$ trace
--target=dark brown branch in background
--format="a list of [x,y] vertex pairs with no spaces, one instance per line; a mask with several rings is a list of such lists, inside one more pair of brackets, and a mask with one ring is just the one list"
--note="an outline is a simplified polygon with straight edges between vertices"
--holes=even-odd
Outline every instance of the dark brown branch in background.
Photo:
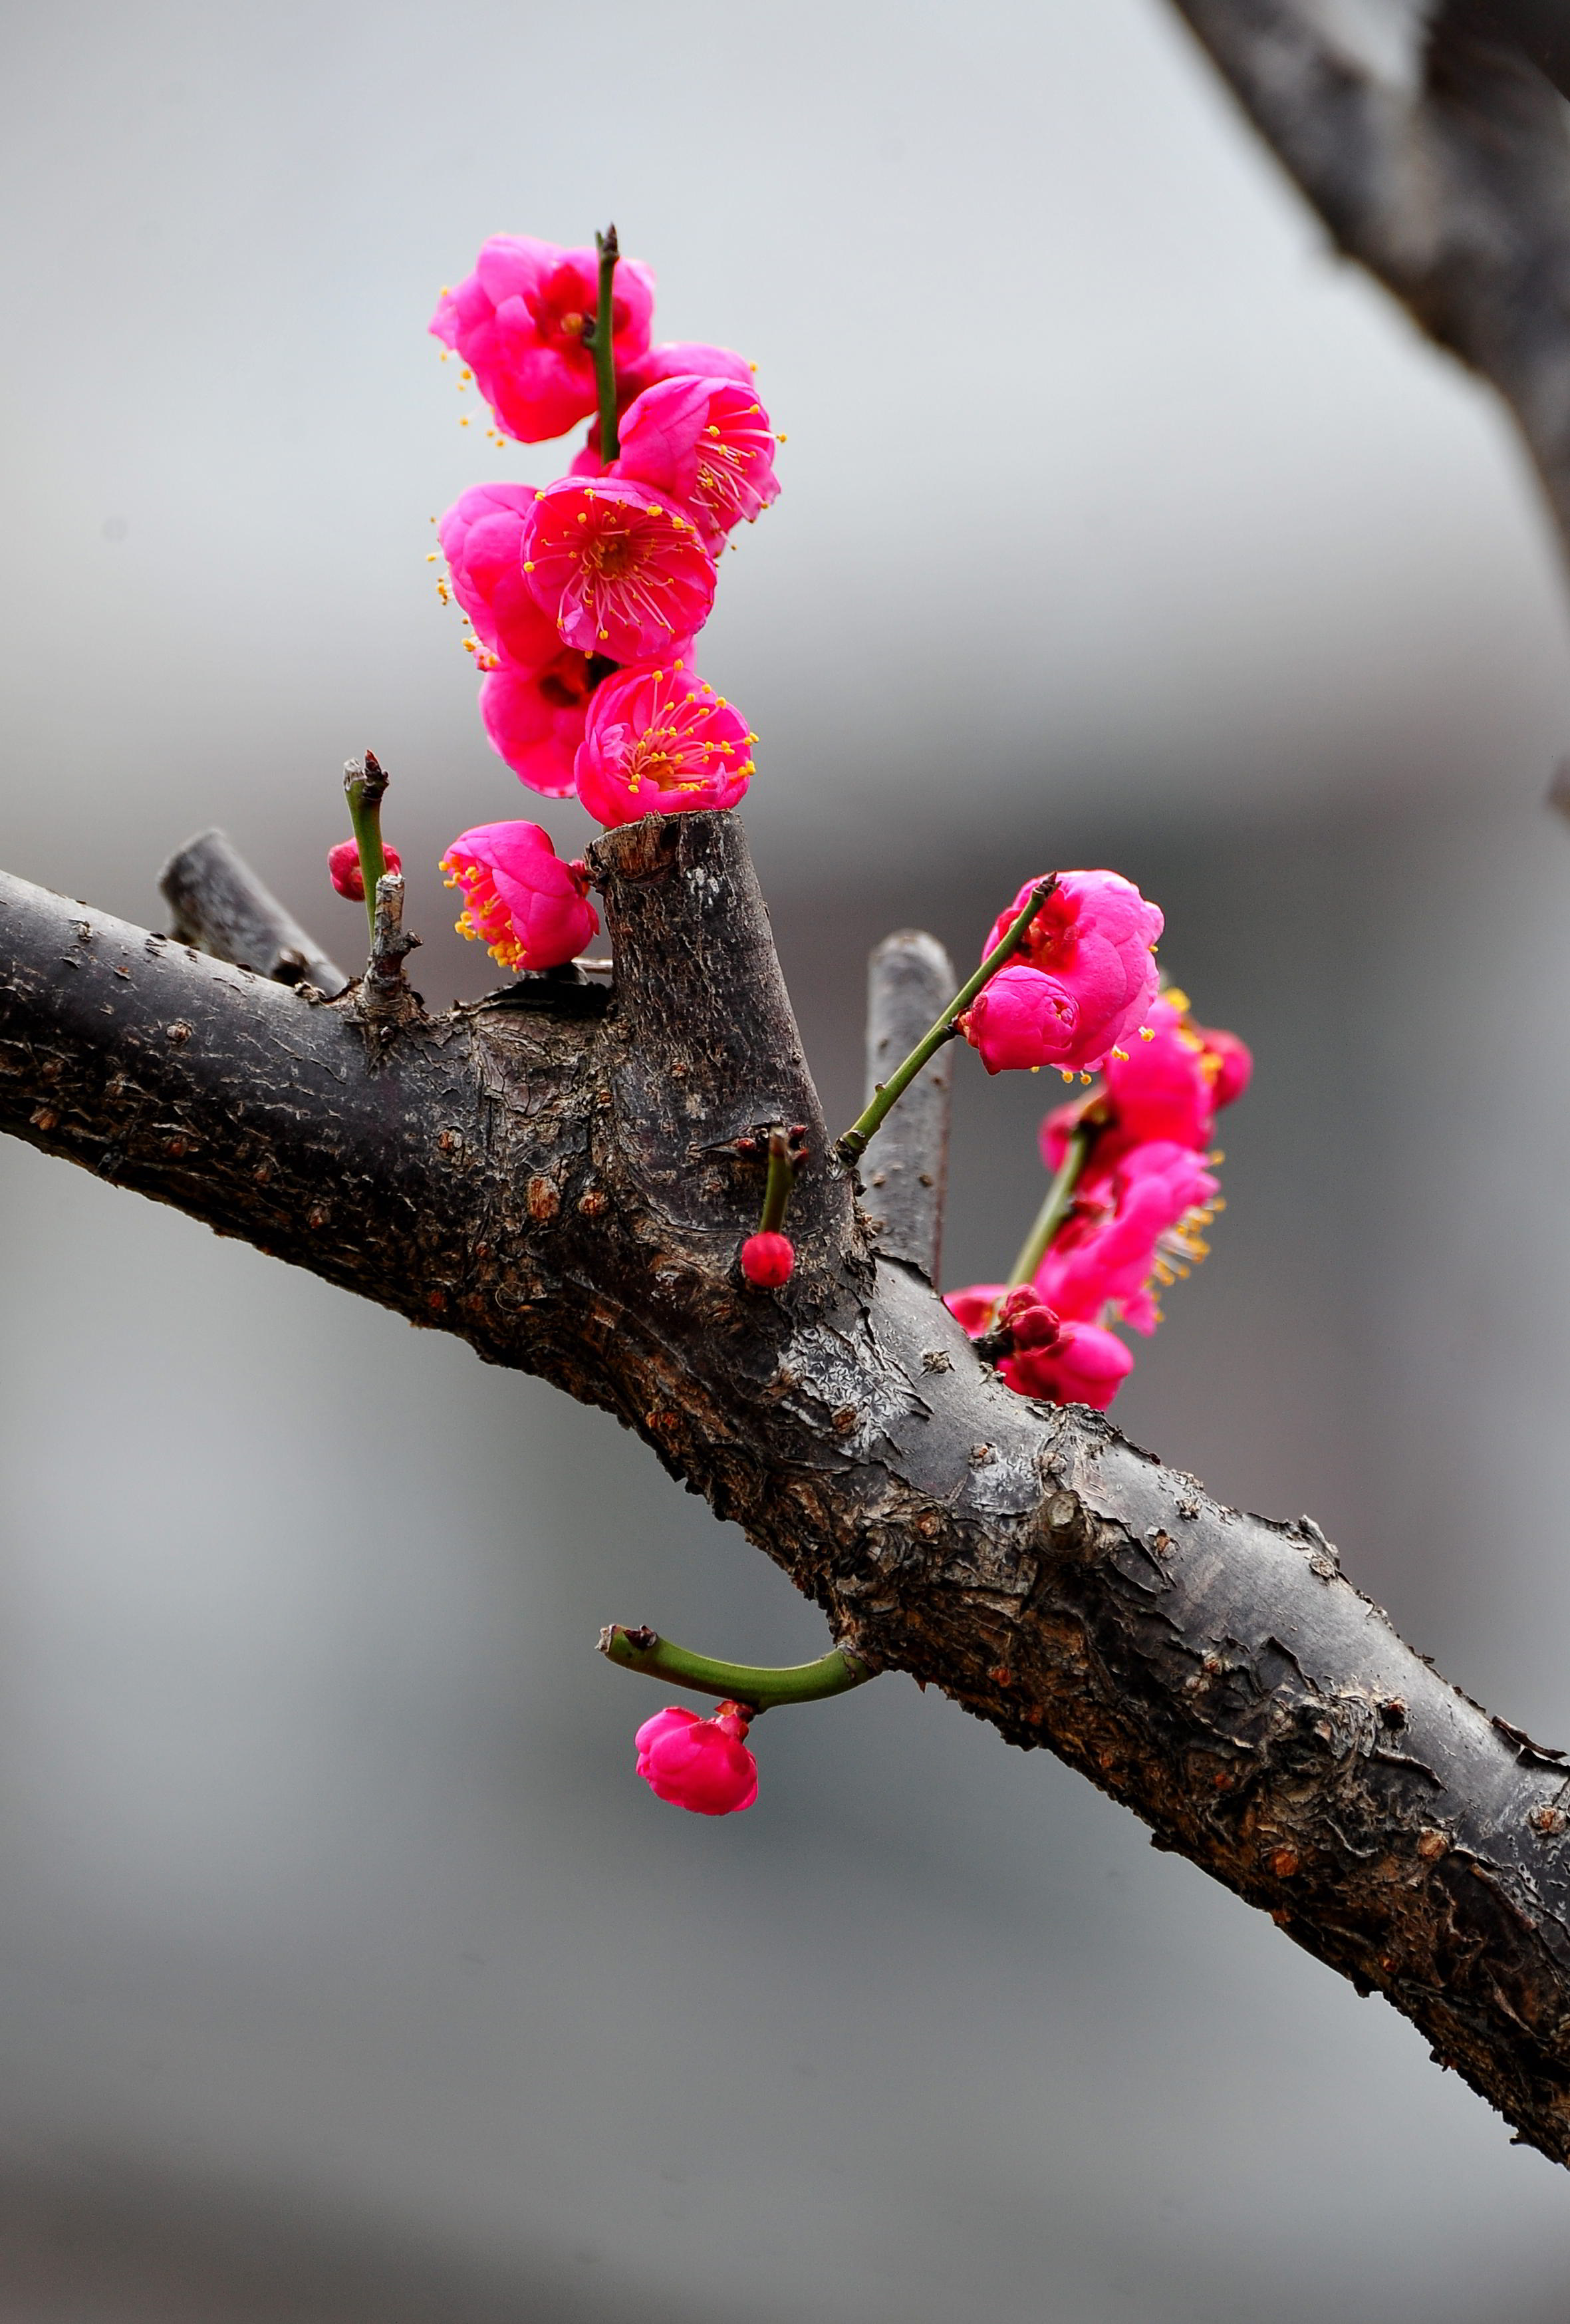
[[[939,1686],[1017,1745],[1047,1745],[1363,1989],[1381,1989],[1545,2153],[1570,2161],[1570,1766],[1447,1686],[1342,1575],[1336,1553],[1308,1519],[1281,1526],[1226,1508],[1083,1410],[1037,1406],[1005,1389],[912,1268],[880,1260],[824,1133],[737,818],[698,814],[612,831],[592,851],[618,964],[614,992],[542,978],[435,1019],[415,1014],[373,1042],[355,995],[328,1004],[0,876],[0,1129],[166,1202],[615,1412],[825,1609],[837,1644]],[[798,1269],[780,1292],[750,1290],[736,1265],[761,1196],[757,1130],[781,1118],[806,1123],[810,1153],[791,1213]]]
[[1310,0],[1173,0],[1259,131],[1323,219],[1339,249],[1360,263],[1401,301],[1427,335],[1495,386],[1513,413],[1537,465],[1570,556],[1570,128],[1559,88],[1570,76],[1570,37],[1561,0],[1448,0],[1426,24],[1415,10],[1409,76],[1395,81],[1325,28],[1325,13]]
[[224,832],[214,828],[191,839],[171,857],[160,875],[159,886],[172,912],[170,934],[179,940],[276,982],[292,985],[308,982],[327,998],[340,993],[350,981],[257,876]]
[[[944,1047],[913,1083],[868,1146],[859,1171],[868,1194],[868,1225],[878,1252],[916,1267],[934,1284],[940,1279],[941,1231],[947,1177],[952,1051]],[[892,934],[869,956],[865,1102],[869,1103],[890,1072],[913,1050],[957,990],[959,980],[945,948],[924,932],[904,930]]]

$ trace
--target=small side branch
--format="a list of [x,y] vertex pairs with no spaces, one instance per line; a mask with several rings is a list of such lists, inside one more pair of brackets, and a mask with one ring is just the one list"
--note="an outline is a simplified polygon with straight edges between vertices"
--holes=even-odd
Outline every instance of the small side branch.
[[308,983],[329,998],[342,992],[350,980],[270,890],[221,829],[213,828],[192,838],[170,859],[160,875],[159,887],[172,913],[171,936],[216,958],[289,986]]
[[[880,1252],[917,1268],[935,1283],[939,1277],[950,1113],[951,1049],[939,1049],[870,1142],[863,1166],[869,1227]],[[866,1099],[868,1106],[894,1067],[914,1047],[956,986],[956,973],[944,947],[923,931],[901,930],[886,938],[869,955]]]
[[403,933],[404,880],[401,872],[385,872],[376,881],[371,953],[360,991],[361,1016],[373,1021],[384,1035],[420,1012],[420,1001],[406,982],[404,961],[420,940]]

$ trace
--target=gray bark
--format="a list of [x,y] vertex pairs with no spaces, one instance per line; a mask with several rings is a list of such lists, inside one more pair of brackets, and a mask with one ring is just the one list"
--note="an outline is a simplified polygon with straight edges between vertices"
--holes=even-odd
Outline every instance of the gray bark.
[[[197,1216],[615,1413],[822,1605],[843,1646],[939,1687],[1020,1747],[1050,1747],[1363,1990],[1379,1989],[1544,2153],[1570,2162],[1570,1784],[1565,1765],[1447,1685],[1345,1579],[1318,1528],[1246,1516],[1138,1450],[1098,1415],[1033,1404],[1006,1390],[911,1266],[882,1257],[825,1132],[736,817],[696,814],[612,832],[592,852],[617,962],[612,991],[545,976],[444,1015],[368,1019],[358,991],[327,1003],[6,878],[0,881],[0,1129]],[[808,1149],[790,1214],[798,1269],[780,1293],[749,1289],[736,1264],[763,1191],[758,1132],[778,1120],[805,1123]]]

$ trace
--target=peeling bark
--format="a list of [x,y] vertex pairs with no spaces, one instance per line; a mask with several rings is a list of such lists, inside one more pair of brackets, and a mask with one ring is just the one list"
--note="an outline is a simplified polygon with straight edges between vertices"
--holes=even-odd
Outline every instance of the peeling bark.
[[[737,818],[697,814],[612,832],[592,852],[618,964],[612,990],[542,975],[440,1017],[370,1023],[357,989],[330,1003],[0,877],[0,1128],[197,1217],[616,1413],[823,1607],[840,1644],[940,1688],[1020,1747],[1048,1746],[1363,1990],[1380,1989],[1544,2153],[1570,2162],[1570,1768],[1442,1681],[1347,1581],[1313,1524],[1279,1525],[1228,1508],[1129,1443],[1100,1416],[1027,1402],[1004,1388],[912,1266],[883,1257],[825,1133]],[[750,1290],[735,1263],[762,1197],[757,1130],[778,1120],[806,1124],[809,1154],[791,1210],[798,1268],[780,1293]]]

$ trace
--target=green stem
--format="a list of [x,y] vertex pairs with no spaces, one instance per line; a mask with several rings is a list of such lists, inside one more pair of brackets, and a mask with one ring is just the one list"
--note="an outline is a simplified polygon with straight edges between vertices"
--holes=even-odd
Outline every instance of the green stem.
[[722,1699],[731,1700],[759,1713],[770,1708],[824,1700],[858,1687],[876,1674],[870,1665],[858,1656],[839,1648],[806,1665],[781,1667],[756,1666],[719,1661],[677,1646],[648,1628],[614,1625],[601,1630],[599,1650],[619,1666]]
[[863,1112],[838,1141],[838,1150],[848,1162],[856,1163],[899,1097],[944,1042],[954,1036],[955,1021],[1021,945],[1031,925],[1058,883],[1056,873],[1036,883],[1025,905],[999,942],[887,1081],[880,1085]]
[[613,278],[620,254],[616,228],[612,223],[602,235],[596,232],[595,244],[599,256],[597,305],[592,339],[598,392],[600,424],[600,457],[608,466],[619,456],[620,444],[617,424],[616,389],[613,337]]
[[1079,1177],[1094,1140],[1095,1131],[1081,1124],[1070,1134],[1062,1162],[1052,1180],[1040,1211],[1019,1253],[1009,1278],[1009,1288],[1032,1281],[1071,1205]]
[[794,1184],[794,1167],[787,1136],[784,1130],[776,1127],[769,1133],[767,1176],[765,1196],[758,1232],[778,1232],[782,1231]]
[[367,751],[363,762],[351,761],[345,770],[344,787],[353,834],[356,843],[371,935],[374,938],[377,885],[388,870],[381,828],[381,807],[389,781],[373,752]]

